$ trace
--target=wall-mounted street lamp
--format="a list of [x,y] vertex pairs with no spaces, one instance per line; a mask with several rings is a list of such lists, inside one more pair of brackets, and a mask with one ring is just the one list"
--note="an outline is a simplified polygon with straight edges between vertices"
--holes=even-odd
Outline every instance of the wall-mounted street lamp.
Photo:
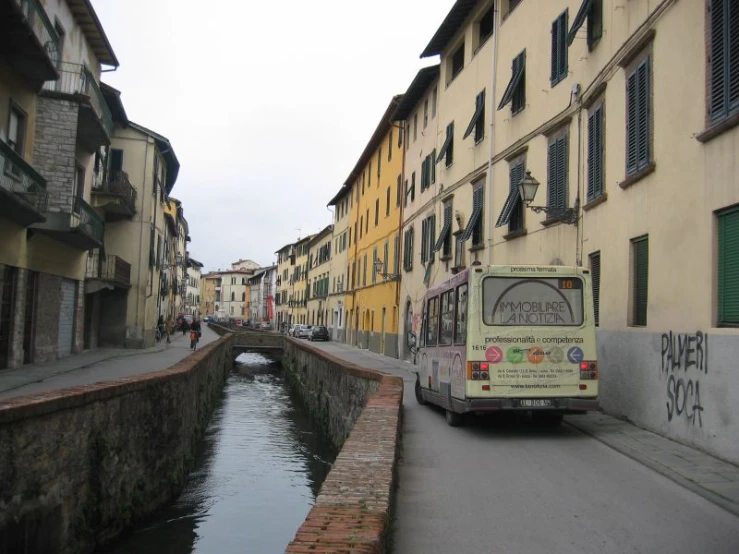
[[544,212],[548,215],[550,219],[556,219],[568,224],[576,225],[579,218],[579,199],[577,199],[573,208],[565,207],[565,208],[542,206],[532,206],[531,204],[535,197],[540,183],[531,175],[530,171],[527,171],[525,177],[519,182],[518,187],[520,195],[524,205],[536,213]]
[[382,260],[378,259],[374,263],[376,273],[381,276],[385,279],[392,281],[396,280],[400,280],[401,276],[400,274],[389,273],[383,272],[384,264]]

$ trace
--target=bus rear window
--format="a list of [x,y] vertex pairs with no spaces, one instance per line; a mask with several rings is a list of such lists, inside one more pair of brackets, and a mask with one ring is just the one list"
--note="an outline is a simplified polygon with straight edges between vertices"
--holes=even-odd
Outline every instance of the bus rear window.
[[576,277],[554,278],[528,278],[486,277],[482,282],[483,296],[483,322],[487,325],[512,326],[580,326],[583,322],[583,281]]

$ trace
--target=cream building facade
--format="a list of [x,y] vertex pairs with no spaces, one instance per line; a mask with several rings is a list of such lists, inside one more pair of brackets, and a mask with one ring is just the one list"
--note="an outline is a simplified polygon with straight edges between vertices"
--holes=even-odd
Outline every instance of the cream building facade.
[[187,252],[186,263],[186,269],[187,281],[184,306],[184,312],[195,315],[201,318],[205,316],[205,312],[201,310],[201,272],[203,264],[191,257]]
[[3,53],[0,57],[0,221],[0,353],[0,369],[45,362],[80,352],[89,336],[86,332],[85,274],[88,251],[103,246],[104,226],[102,216],[90,205],[94,155],[97,149],[110,143],[113,122],[110,111],[100,89],[100,73],[103,65],[117,67],[118,61],[90,4],[79,4],[73,12],[66,1],[40,3],[8,1],[0,26],[0,41]]
[[216,313],[224,315],[226,318],[241,319],[248,317],[247,304],[249,300],[249,286],[248,279],[254,275],[255,270],[251,269],[234,269],[220,272],[221,284],[220,299],[220,303],[216,302]]
[[294,260],[294,244],[287,244],[281,248],[276,252],[277,257],[276,294],[275,302],[276,306],[277,329],[285,333],[292,323],[291,314],[292,275]]
[[308,324],[328,326],[331,320],[331,315],[328,304],[328,298],[331,280],[330,267],[333,243],[333,226],[329,225],[313,236],[309,244],[307,294],[307,308]]
[[329,203],[334,210],[332,237],[333,251],[329,264],[329,274],[331,278],[329,293],[326,301],[329,312],[328,326],[332,340],[345,342],[346,338],[345,329],[348,313],[345,303],[345,298],[350,276],[350,268],[347,255],[351,239],[352,228],[349,224],[351,210],[353,206],[353,197],[347,187],[342,186],[340,190]]
[[308,292],[308,276],[309,244],[314,235],[309,235],[297,241],[294,245],[294,263],[291,268],[289,286],[290,284],[289,313],[288,320],[293,324],[308,324],[308,312],[307,308]]

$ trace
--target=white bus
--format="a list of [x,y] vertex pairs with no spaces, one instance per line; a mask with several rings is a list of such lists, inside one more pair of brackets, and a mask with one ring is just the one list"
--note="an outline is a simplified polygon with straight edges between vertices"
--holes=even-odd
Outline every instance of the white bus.
[[432,403],[445,409],[447,422],[454,426],[462,424],[464,413],[509,410],[530,411],[534,419],[542,424],[555,426],[561,423],[563,415],[598,409],[598,369],[592,287],[589,270],[585,268],[558,266],[484,266],[474,265],[427,291],[424,300],[420,338],[410,331],[408,338],[416,367],[415,397],[420,404]]

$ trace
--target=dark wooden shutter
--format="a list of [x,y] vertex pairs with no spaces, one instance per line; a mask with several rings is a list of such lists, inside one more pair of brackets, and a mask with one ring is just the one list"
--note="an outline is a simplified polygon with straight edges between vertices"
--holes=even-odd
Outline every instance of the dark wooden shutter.
[[557,193],[556,200],[556,206],[562,209],[566,208],[567,176],[567,154],[568,136],[566,135],[557,140],[557,185],[556,189]]
[[601,265],[601,259],[600,252],[597,252],[590,255],[590,260],[591,276],[593,297],[595,326],[599,326],[599,315],[600,293]]
[[631,174],[637,171],[637,160],[638,156],[637,143],[638,120],[637,97],[638,88],[636,71],[628,77],[627,86],[627,174]]
[[637,73],[638,93],[637,101],[638,105],[638,121],[637,144],[638,156],[637,163],[638,169],[641,169],[649,164],[650,156],[650,140],[651,117],[650,94],[650,57],[646,57],[639,65],[636,72]]
[[719,311],[719,325],[735,326],[739,325],[739,208],[735,208],[719,216],[719,281],[718,285]]
[[428,233],[428,250],[429,262],[433,263],[435,259],[434,248],[436,241],[436,215],[432,214],[429,218]]
[[730,113],[736,112],[739,108],[739,4],[735,1],[727,0],[728,13],[727,22],[727,47],[729,60],[728,69],[728,85],[729,105],[728,109]]
[[435,161],[436,159],[436,151],[435,147],[433,151],[432,151],[430,164],[431,166],[431,184],[435,183],[436,179],[436,174],[435,169],[436,165]]
[[727,91],[727,31],[726,27],[728,3],[724,0],[712,0],[710,7],[710,21],[711,43],[710,66],[711,83],[710,98],[710,114],[713,121],[726,115]]
[[601,105],[590,114],[588,121],[588,171],[587,200],[595,199],[603,193],[603,107]]
[[647,237],[633,241],[633,261],[634,265],[633,269],[634,273],[633,278],[634,287],[633,292],[633,325],[640,326],[647,326],[648,286],[648,239]]
[[479,214],[472,233],[472,245],[475,246],[481,245],[483,239],[482,234],[484,222],[483,212],[484,214],[484,190],[483,186],[479,186],[473,193],[473,211],[478,212]]
[[552,85],[556,84],[559,79],[559,31],[558,33],[560,19],[558,18],[552,23],[551,34],[551,49],[550,72],[550,81]]
[[548,164],[547,187],[547,205],[553,208],[556,204],[557,193],[556,191],[557,183],[557,141],[551,141],[548,146]]
[[[509,231],[514,231],[523,229],[523,204],[518,194],[509,220]],[[509,193],[513,191],[517,193],[518,183],[524,178],[524,166],[523,161],[510,168],[510,186]]]

